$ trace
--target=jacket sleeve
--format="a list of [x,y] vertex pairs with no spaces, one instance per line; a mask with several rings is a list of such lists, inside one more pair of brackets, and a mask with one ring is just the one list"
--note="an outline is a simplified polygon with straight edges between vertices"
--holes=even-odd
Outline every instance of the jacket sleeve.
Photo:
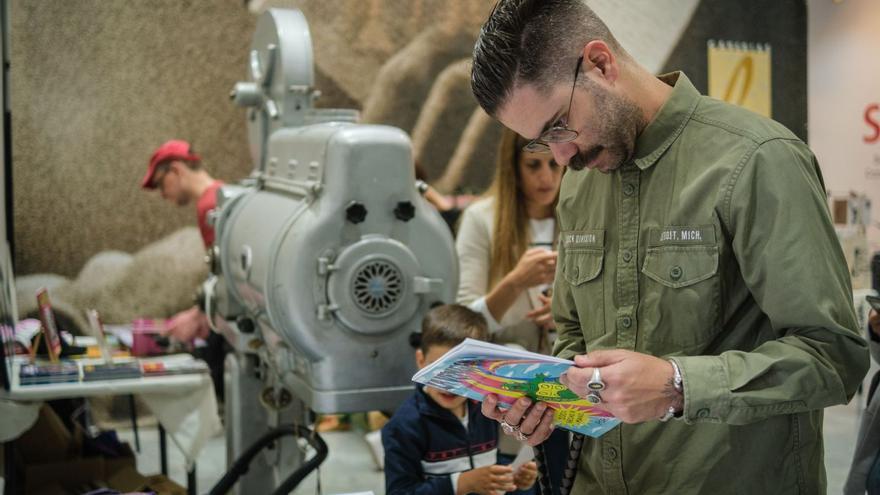
[[727,188],[728,202],[718,212],[732,239],[732,248],[744,281],[756,303],[768,317],[775,335],[751,351],[728,351],[715,356],[674,357],[683,374],[685,395],[684,419],[689,422],[699,421],[748,424],[776,415],[809,411],[849,402],[869,367],[867,344],[860,336],[853,306],[849,272],[832,224],[818,164],[806,145],[797,140],[775,139],[756,146],[751,156],[744,157],[740,169]]
[[382,430],[382,440],[385,454],[384,465],[386,495],[455,495],[450,476],[446,476],[425,478],[420,461],[427,447],[424,443],[425,435],[419,435],[414,432],[408,431],[392,420]]
[[489,227],[485,218],[481,215],[482,211],[475,208],[481,203],[476,203],[464,211],[456,240],[456,249],[459,262],[459,285],[456,301],[461,304],[468,305],[487,294],[489,285],[488,276],[490,260],[490,248]]

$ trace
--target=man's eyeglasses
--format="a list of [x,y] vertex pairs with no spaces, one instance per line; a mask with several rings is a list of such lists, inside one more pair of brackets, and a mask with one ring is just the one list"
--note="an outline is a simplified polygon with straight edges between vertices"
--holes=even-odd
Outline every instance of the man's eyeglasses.
[[164,180],[168,173],[170,168],[167,164],[163,164],[158,167],[157,168],[152,180],[154,188],[158,189],[162,189]]
[[564,143],[571,142],[579,136],[579,132],[568,127],[567,122],[570,113],[577,80],[583,61],[583,56],[578,58],[575,71],[573,84],[568,107],[564,117],[565,121],[561,118],[550,128],[542,132],[540,136],[526,144],[523,148],[524,151],[539,153],[544,153],[549,151],[548,143]]

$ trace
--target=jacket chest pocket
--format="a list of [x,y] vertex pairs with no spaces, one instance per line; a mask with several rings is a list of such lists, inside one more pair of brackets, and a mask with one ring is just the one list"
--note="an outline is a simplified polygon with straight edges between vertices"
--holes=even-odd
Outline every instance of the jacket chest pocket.
[[[670,352],[698,348],[720,332],[719,316],[720,312],[719,251],[716,245],[702,245],[692,246],[670,245],[647,248],[642,272],[647,279],[644,284],[640,307],[640,327],[647,342],[674,344],[685,348],[671,348]],[[651,347],[654,352],[659,351],[656,345]]]
[[564,247],[563,261],[561,271],[565,282],[569,287],[579,318],[582,332],[587,340],[604,334],[604,292],[602,275],[604,260],[604,248]]

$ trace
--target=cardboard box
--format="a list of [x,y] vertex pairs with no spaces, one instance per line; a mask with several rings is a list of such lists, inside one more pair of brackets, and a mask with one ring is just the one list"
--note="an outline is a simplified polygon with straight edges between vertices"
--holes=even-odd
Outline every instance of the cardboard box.
[[44,404],[40,409],[38,417],[34,425],[15,441],[15,447],[19,456],[26,464],[35,463],[45,463],[62,461],[75,455],[72,434],[50,406]]
[[[127,455],[116,458],[107,458],[98,456],[90,457],[75,457],[59,461],[36,463],[26,463],[24,471],[24,481],[25,493],[64,493],[77,490],[81,486],[107,481],[117,473],[134,471],[136,474],[136,460],[129,446],[125,444]],[[141,482],[148,479],[142,476],[136,481]]]

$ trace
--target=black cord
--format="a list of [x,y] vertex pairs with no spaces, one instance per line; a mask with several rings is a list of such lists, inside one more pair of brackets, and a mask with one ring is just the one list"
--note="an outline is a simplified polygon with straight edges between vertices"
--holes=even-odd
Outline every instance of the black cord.
[[564,472],[561,489],[560,491],[561,495],[568,495],[573,487],[578,468],[579,459],[584,439],[584,435],[579,433],[573,433],[570,445],[568,458]]
[[[561,481],[560,495],[568,495],[573,487],[575,479],[584,438],[584,434],[573,433],[563,477]],[[538,468],[540,493],[543,495],[552,495],[552,487],[543,444],[534,447],[535,453],[535,458]]]
[[540,444],[534,447],[535,453],[535,459],[537,464],[539,476],[538,477],[539,486],[541,495],[552,495],[552,487],[543,444]]
[[285,436],[294,436],[305,439],[316,451],[315,455],[296,470],[275,490],[274,495],[288,494],[310,473],[314,470],[326,459],[328,452],[327,445],[319,435],[306,427],[298,425],[285,425],[268,431],[248,448],[232,465],[226,473],[209,492],[210,495],[222,495],[227,493],[239,479],[243,475],[248,471],[250,463],[263,449],[274,443],[276,439]]

